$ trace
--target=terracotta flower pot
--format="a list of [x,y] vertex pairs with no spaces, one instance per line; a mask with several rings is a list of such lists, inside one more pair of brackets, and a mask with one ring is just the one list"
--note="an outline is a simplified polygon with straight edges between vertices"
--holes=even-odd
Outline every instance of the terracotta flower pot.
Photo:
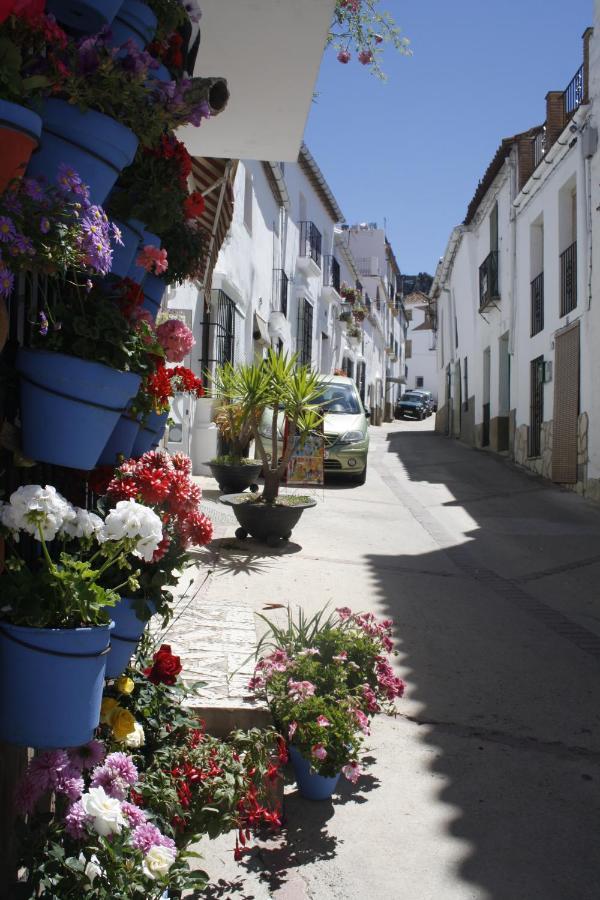
[[42,126],[42,121],[40,116],[25,107],[0,99],[0,194],[4,191],[11,180],[24,174],[31,155],[39,143]]

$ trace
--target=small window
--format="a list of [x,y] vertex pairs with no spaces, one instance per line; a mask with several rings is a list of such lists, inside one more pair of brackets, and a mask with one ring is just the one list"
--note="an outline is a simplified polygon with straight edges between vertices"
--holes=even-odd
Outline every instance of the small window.
[[416,376],[416,382],[415,387],[418,388],[423,388],[424,384],[424,377],[422,376]]
[[469,397],[468,374],[468,357],[464,357],[463,376],[463,409],[468,412],[469,406]]
[[249,232],[252,233],[253,194],[252,179],[252,175],[250,171],[246,169],[245,178],[244,203],[244,223]]

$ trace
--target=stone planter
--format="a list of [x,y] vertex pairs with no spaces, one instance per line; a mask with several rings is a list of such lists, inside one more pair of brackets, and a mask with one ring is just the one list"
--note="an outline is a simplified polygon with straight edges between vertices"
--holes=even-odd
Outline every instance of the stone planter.
[[220,490],[226,493],[233,493],[242,491],[256,483],[262,469],[262,463],[256,460],[255,464],[243,463],[238,465],[232,464],[224,464],[211,462],[207,463],[213,476],[218,483]]
[[235,516],[240,526],[236,532],[236,537],[243,540],[249,535],[274,547],[289,540],[293,530],[304,510],[316,506],[316,501],[309,497],[304,502],[289,506],[263,503],[258,500],[250,500],[248,494],[231,494],[220,497],[220,502],[232,507]]

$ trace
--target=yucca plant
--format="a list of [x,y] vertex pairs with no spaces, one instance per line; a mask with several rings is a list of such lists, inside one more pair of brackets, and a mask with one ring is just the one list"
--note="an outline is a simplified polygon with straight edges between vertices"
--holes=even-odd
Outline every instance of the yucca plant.
[[[270,349],[266,358],[258,363],[241,365],[229,372],[220,386],[223,397],[239,406],[242,419],[249,426],[258,456],[263,464],[264,489],[260,499],[268,503],[273,503],[278,495],[280,483],[286,471],[294,448],[295,438],[307,434],[317,428],[322,420],[320,405],[323,383],[323,376],[306,365],[298,365],[297,355],[289,356]],[[269,453],[261,432],[261,423],[265,414],[270,418],[271,434]],[[282,417],[286,425],[286,441],[282,455],[279,459],[278,437]]]
[[252,431],[249,418],[244,407],[234,398],[236,371],[231,362],[216,367],[215,371],[211,378],[211,393],[219,402],[212,420],[216,425],[220,435],[228,444],[230,449],[227,455],[228,462],[235,464],[241,463],[252,438]]

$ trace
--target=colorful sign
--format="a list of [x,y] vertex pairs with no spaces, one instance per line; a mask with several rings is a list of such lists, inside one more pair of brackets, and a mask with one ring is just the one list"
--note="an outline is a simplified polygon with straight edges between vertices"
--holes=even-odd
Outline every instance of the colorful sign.
[[294,441],[294,447],[287,470],[287,485],[324,485],[324,437],[322,428],[313,431],[306,435],[296,437]]

